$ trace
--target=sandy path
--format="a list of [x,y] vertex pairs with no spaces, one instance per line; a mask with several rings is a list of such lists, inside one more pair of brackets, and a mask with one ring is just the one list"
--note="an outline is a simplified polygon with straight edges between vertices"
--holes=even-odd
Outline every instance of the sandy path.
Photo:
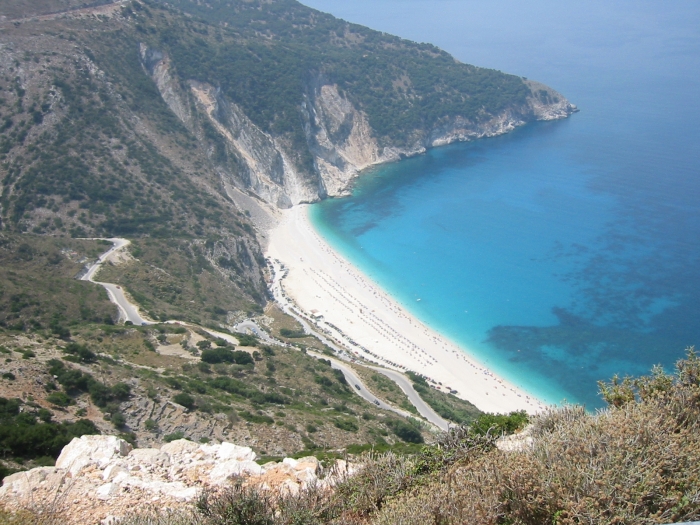
[[374,283],[337,254],[322,240],[312,227],[307,217],[308,206],[301,205],[285,211],[279,225],[271,231],[267,256],[281,262],[288,272],[282,283],[286,295],[310,316],[323,316],[316,324],[321,330],[346,343],[354,354],[399,370],[410,370],[423,374],[436,382],[442,390],[454,389],[459,397],[467,399],[482,410],[490,412],[505,412],[523,409],[532,414],[545,407],[538,399],[497,376],[444,337],[424,325],[406,311]]

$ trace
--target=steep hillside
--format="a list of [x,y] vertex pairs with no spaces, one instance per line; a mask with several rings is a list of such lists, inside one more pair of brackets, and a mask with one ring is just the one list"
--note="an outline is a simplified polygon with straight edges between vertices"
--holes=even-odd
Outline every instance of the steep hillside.
[[[2,192],[0,197],[1,223],[3,230],[40,235],[81,237],[122,235],[141,239],[136,257],[124,265],[140,275],[155,268],[170,274],[168,287],[151,287],[161,302],[170,301],[180,318],[211,322],[224,322],[228,312],[259,312],[268,299],[261,270],[264,263],[254,230],[246,217],[233,206],[207,156],[207,150],[170,110],[141,63],[138,41],[130,39],[134,29],[122,15],[118,5],[72,12],[5,23],[0,40],[0,119],[2,126],[0,145]],[[189,289],[187,309],[172,298]],[[173,312],[173,308],[156,310],[145,304],[155,317]],[[202,313],[192,316],[192,301]]]
[[[199,328],[176,329],[173,325],[114,327],[120,315],[101,287],[74,279],[106,246],[99,238],[128,237],[131,251],[105,264],[99,278],[119,285],[153,322],[174,319],[225,331],[242,318],[257,316],[279,335],[291,320],[270,307],[262,251],[264,217],[274,220],[276,209],[344,193],[362,168],[417,153],[436,145],[503,133],[532,120],[567,117],[575,109],[561,95],[542,85],[495,71],[461,64],[441,50],[349,24],[289,0],[215,2],[132,0],[82,2],[75,0],[8,0],[0,5],[0,351],[4,356],[0,394],[6,406],[4,427],[57,435],[43,456],[54,455],[59,443],[85,428],[116,429],[147,443],[183,434],[199,439],[222,439],[227,432],[269,454],[361,444],[387,446],[406,437],[415,442],[429,436],[424,426],[370,407],[325,364],[286,347],[236,350],[253,356],[239,362],[202,363],[200,350],[219,344]],[[428,392],[425,399],[451,421],[469,421],[479,413],[463,401]],[[402,393],[388,388],[392,403],[411,408]],[[325,350],[320,341],[305,339],[299,346]],[[368,378],[374,388],[386,390],[382,379]],[[13,450],[18,462],[28,458]],[[6,436],[15,445],[16,431]]]
[[[561,96],[545,86],[491,70],[461,64],[434,46],[414,43],[344,22],[291,1],[171,2],[129,0],[81,3],[70,0],[13,0],[0,6],[0,227],[6,232],[63,237],[125,236],[134,239],[132,255],[108,276],[124,285],[154,319],[173,318],[219,325],[261,311],[267,300],[260,243],[264,233],[250,222],[274,214],[274,209],[343,193],[362,167],[422,151],[433,145],[502,133],[530,120],[566,117],[574,108]],[[32,317],[15,311],[12,316],[28,324]]]
[[[429,44],[418,44],[343,21],[306,7],[293,0],[242,2],[176,0],[164,3],[194,15],[184,27],[173,25],[146,41],[157,49],[159,75],[166,70],[189,83],[194,100],[203,106],[212,119],[212,124],[227,138],[228,164],[222,168],[231,172],[238,185],[251,188],[265,200],[281,207],[343,193],[357,172],[370,164],[393,160],[423,151],[431,146],[503,133],[531,120],[567,117],[575,109],[559,94],[542,85],[492,70],[461,64],[450,55]],[[172,89],[160,90],[172,97]]]
[[[3,50],[3,139],[0,150],[6,157],[2,211],[6,224],[35,228],[59,209],[68,231],[170,236],[172,232],[202,235],[233,219],[224,204],[228,188],[251,192],[270,204],[283,207],[342,193],[360,168],[418,152],[433,145],[502,133],[533,119],[566,117],[573,109],[562,96],[541,85],[495,71],[461,64],[435,46],[414,43],[338,20],[292,1],[260,2],[173,2],[184,13],[153,1],[142,3],[136,0],[89,9],[74,9],[58,15],[4,21]],[[17,14],[17,1],[7,10]],[[48,13],[57,7],[48,1]]]

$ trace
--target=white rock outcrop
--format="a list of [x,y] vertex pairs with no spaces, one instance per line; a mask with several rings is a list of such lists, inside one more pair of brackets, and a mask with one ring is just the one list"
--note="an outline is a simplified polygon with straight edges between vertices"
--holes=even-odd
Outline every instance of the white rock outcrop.
[[226,154],[217,160],[218,170],[225,188],[230,187],[280,209],[348,193],[353,180],[367,167],[424,153],[429,148],[460,141],[468,141],[507,133],[531,120],[549,120],[565,118],[577,110],[565,97],[543,84],[528,80],[523,81],[531,92],[524,102],[515,104],[491,116],[474,121],[456,115],[424,129],[405,130],[411,138],[403,145],[388,143],[381,146],[367,114],[342,93],[339,86],[320,74],[307,82],[300,109],[309,157],[301,163],[302,154],[284,137],[272,135],[255,124],[243,109],[218,88],[209,84],[192,80],[179,82],[166,53],[141,44],[140,52],[143,65],[155,82],[164,101],[187,128],[196,133],[195,114],[203,116],[216,131],[225,146]]
[[82,469],[89,465],[96,464],[103,470],[113,459],[126,456],[132,449],[131,445],[125,441],[114,436],[83,436],[79,438],[75,438],[63,449],[56,462],[56,469],[65,469],[73,476],[77,475]]
[[73,439],[61,452],[55,467],[41,467],[7,476],[0,490],[0,505],[14,505],[18,507],[39,500],[53,501],[56,497],[79,504],[107,506],[110,515],[116,512],[110,505],[128,509],[144,501],[190,502],[204,489],[222,488],[238,478],[266,489],[285,490],[294,493],[309,485],[331,486],[353,471],[343,462],[326,471],[315,457],[296,459],[287,458],[278,463],[272,461],[262,466],[255,462],[256,454],[251,448],[228,443],[214,444],[200,444],[182,439],[165,444],[160,448],[133,449],[129,443],[115,436],[85,436]]

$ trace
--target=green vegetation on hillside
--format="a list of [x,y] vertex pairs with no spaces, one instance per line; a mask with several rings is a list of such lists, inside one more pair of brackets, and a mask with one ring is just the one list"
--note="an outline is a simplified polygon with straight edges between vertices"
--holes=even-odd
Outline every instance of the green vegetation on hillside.
[[15,332],[42,330],[62,337],[69,334],[70,327],[84,322],[104,322],[111,323],[116,320],[116,307],[110,303],[105,290],[88,282],[75,280],[75,276],[83,270],[86,261],[96,259],[106,248],[104,243],[97,241],[88,241],[66,238],[60,239],[26,234],[22,235],[2,233],[0,237],[0,326]]
[[[18,398],[8,399],[0,397],[0,448],[3,453],[3,459],[22,463],[31,462],[24,468],[40,465],[52,465],[64,446],[68,444],[73,437],[79,437],[86,434],[94,434],[99,433],[92,420],[83,419],[69,423],[59,423],[52,421],[53,412],[30,402],[25,404]],[[14,470],[5,466],[4,462],[0,462],[0,479]]]
[[[256,283],[252,278],[264,262],[257,246],[240,239],[230,239],[224,236],[212,236],[205,240],[187,239],[140,239],[133,242],[129,249],[134,258],[120,265],[106,264],[100,271],[98,279],[122,285],[136,302],[155,320],[177,319],[203,324],[217,324],[226,323],[229,312],[243,312],[248,315],[260,314],[267,298],[261,282]],[[222,268],[220,260],[225,258],[233,261],[223,270],[227,278],[222,278]],[[217,263],[214,253],[219,254]]]
[[[261,269],[264,263],[252,226],[245,215],[237,211],[223,191],[219,174],[214,171],[208,156],[209,141],[200,144],[196,131],[188,130],[166,104],[156,86],[143,67],[139,53],[140,33],[127,15],[118,21],[107,18],[61,18],[40,22],[38,32],[29,24],[12,25],[12,36],[3,32],[3,50],[9,53],[0,73],[0,227],[3,231],[65,238],[126,236],[138,239],[145,263],[166,269],[169,282],[150,288],[143,281],[144,268],[132,271],[133,278],[126,283],[133,295],[148,302],[142,306],[158,315],[173,316],[193,307],[176,298],[168,309],[172,294],[188,296],[187,301],[195,300],[198,321],[208,323],[224,322],[229,312],[256,312],[267,300]],[[104,291],[85,283],[65,282],[64,294],[104,296]],[[103,322],[115,314],[112,306],[108,316],[100,307],[78,319]],[[17,292],[8,291],[18,298],[8,309],[25,307]],[[36,263],[18,261],[19,275]],[[39,242],[28,237],[24,245]],[[83,305],[95,300],[82,298]]]
[[[323,455],[327,451],[349,446],[391,446],[400,442],[421,443],[431,435],[425,424],[391,415],[360,398],[339,371],[332,369],[329,361],[316,359],[299,350],[260,344],[256,347],[236,347],[199,329],[173,324],[146,326],[83,325],[71,327],[71,334],[64,339],[54,337],[48,332],[24,333],[22,341],[30,340],[31,344],[18,347],[18,336],[0,331],[1,350],[12,373],[0,379],[0,394],[23,390],[24,401],[57,413],[59,422],[74,422],[84,417],[88,407],[101,432],[117,433],[144,446],[173,439],[175,434],[194,440],[217,439],[243,444],[253,435],[256,440],[255,451],[264,456],[278,456],[302,453]],[[163,410],[171,401],[191,413],[192,426],[183,430],[177,412]]]
[[[344,524],[407,525],[476,523],[482,525],[518,524],[523,525],[627,524],[656,525],[664,523],[697,521],[700,517],[700,476],[700,360],[691,349],[686,360],[680,360],[672,376],[656,368],[650,376],[601,384],[602,396],[612,405],[598,414],[587,414],[582,407],[569,406],[553,409],[534,418],[532,426],[508,452],[496,448],[494,435],[478,429],[483,425],[454,429],[435,446],[426,446],[416,454],[370,454],[363,457],[361,471],[337,484],[332,492],[312,487],[297,494],[270,494],[255,487],[236,485],[224,494],[202,498],[194,509],[173,515],[130,515],[122,525],[169,525],[182,524],[223,525],[232,516],[249,516],[235,523],[289,524]],[[514,414],[509,421],[501,421],[503,428],[518,427],[519,414]]]
[[[28,132],[44,119],[24,119],[24,127],[15,124],[3,141],[5,151],[30,139],[34,147],[28,147],[25,156],[16,157],[9,164],[2,184],[13,191],[3,193],[1,201],[7,222],[21,230],[26,226],[25,215],[40,207],[56,211],[65,207],[73,225],[67,229],[74,236],[86,236],[88,232],[103,236],[148,234],[159,237],[170,237],[191,234],[211,221],[217,221],[221,215],[221,203],[193,184],[171,160],[150,143],[133,134],[132,124],[121,118],[125,97],[117,98],[105,84],[97,82],[86,69],[52,68],[51,89],[32,94],[35,101],[24,113],[20,108],[15,111],[14,119],[39,106],[40,115],[61,111],[63,117],[50,132],[36,130],[37,135],[28,138]],[[181,134],[184,129],[168,109],[152,82],[143,76],[135,44],[104,36],[121,60],[110,60],[113,79],[130,91],[127,99],[141,100],[141,104],[130,109],[138,112],[141,118],[150,118]],[[34,226],[35,234],[67,228],[51,224]],[[89,54],[96,52],[101,48],[95,44]],[[13,134],[20,131],[13,144]]]
[[412,372],[406,373],[413,382],[413,387],[423,400],[429,405],[442,417],[454,423],[463,425],[471,423],[483,413],[468,401],[460,399],[452,394],[440,391],[431,387],[425,379],[421,376]]
[[278,134],[290,134],[294,147],[305,145],[300,115],[301,98],[318,76],[339,85],[345,94],[369,115],[370,124],[378,136],[399,145],[409,143],[418,130],[429,130],[446,119],[457,116],[476,122],[495,114],[506,108],[523,104],[529,91],[520,78],[492,70],[461,64],[447,53],[429,44],[418,44],[347,22],[304,6],[294,0],[279,0],[274,2],[213,0],[205,4],[188,0],[167,1],[167,3],[199,17],[202,22],[188,21],[181,26],[171,26],[159,34],[160,43],[170,52],[181,76],[221,86],[223,92],[243,108],[262,129]]

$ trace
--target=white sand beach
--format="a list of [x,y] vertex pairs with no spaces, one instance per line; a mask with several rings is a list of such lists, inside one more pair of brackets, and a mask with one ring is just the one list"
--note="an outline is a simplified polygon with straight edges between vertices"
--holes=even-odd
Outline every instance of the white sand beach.
[[432,379],[442,391],[456,390],[458,396],[471,402],[483,411],[501,413],[520,409],[534,414],[546,406],[538,399],[497,376],[454,344],[416,319],[373,282],[334,251],[314,230],[307,216],[308,206],[300,205],[283,212],[280,222],[269,234],[267,256],[282,263],[288,272],[281,283],[285,293],[309,317],[316,318],[318,327],[339,340],[350,341],[351,353],[371,361],[399,370],[411,370]]

